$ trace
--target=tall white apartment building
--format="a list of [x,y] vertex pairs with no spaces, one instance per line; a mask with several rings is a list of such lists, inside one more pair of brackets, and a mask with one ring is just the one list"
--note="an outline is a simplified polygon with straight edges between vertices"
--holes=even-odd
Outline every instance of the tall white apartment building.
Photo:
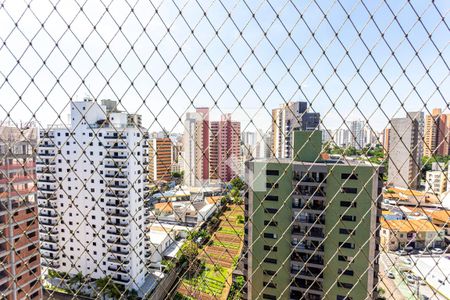
[[145,254],[144,211],[144,198],[146,191],[148,155],[147,134],[139,124],[141,117],[118,111],[114,101],[105,100],[100,105],[95,101],[88,99],[71,103],[71,126],[57,126],[41,132],[37,160],[39,219],[42,260],[45,266],[44,273],[48,269],[75,274],[79,272],[94,279],[110,276],[116,284],[136,289],[144,283],[146,271],[144,258]]
[[366,122],[362,120],[356,120],[354,121],[350,121],[350,132],[351,146],[352,146],[357,149],[362,149],[366,144],[366,132],[365,128],[366,126]]

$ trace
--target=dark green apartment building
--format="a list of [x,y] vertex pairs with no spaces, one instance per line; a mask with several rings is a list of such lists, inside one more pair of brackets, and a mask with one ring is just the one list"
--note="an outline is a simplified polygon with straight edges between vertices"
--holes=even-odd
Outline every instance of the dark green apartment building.
[[248,282],[245,288],[245,296],[249,299],[328,299],[337,300],[350,299],[355,300],[375,298],[378,268],[378,223],[377,214],[380,203],[382,168],[357,160],[323,160],[321,153],[322,143],[320,131],[295,131],[294,136],[294,159],[266,159],[247,161],[246,180],[250,188],[245,198],[246,215],[244,273]]

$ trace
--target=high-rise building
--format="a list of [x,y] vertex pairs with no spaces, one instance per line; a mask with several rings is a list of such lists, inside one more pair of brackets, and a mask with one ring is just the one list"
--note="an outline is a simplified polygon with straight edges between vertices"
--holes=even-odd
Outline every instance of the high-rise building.
[[248,283],[246,287],[246,299],[374,299],[377,284],[378,264],[374,263],[378,256],[378,223],[377,213],[381,204],[382,168],[360,161],[332,161],[322,160],[320,152],[322,147],[320,131],[306,132],[294,131],[294,150],[297,154],[292,160],[266,159],[247,161],[246,180],[251,186],[245,198],[245,216],[248,220],[246,223],[244,245],[244,274]]
[[165,137],[157,138],[158,137],[149,139],[149,164],[148,166],[150,183],[157,183],[163,181],[167,181],[171,180],[172,169],[174,162],[174,146],[172,141],[169,137],[163,138]]
[[347,147],[351,145],[351,134],[350,130],[345,127],[345,124],[344,124],[340,127],[342,128],[337,129],[334,136],[334,141],[337,146],[342,147]]
[[243,131],[241,135],[241,140],[243,145],[249,145],[251,148],[252,150],[255,146],[257,141],[257,133],[255,132],[247,131]]
[[191,112],[186,114],[185,125],[185,131],[183,140],[184,154],[184,183],[188,186],[199,186],[205,184],[211,179],[219,179],[223,181],[228,181],[235,176],[239,171],[241,162],[240,157],[240,122],[232,121],[230,113],[222,116],[220,121],[209,121],[209,108],[200,108],[194,113]]
[[190,112],[186,113],[186,118],[184,123],[185,131],[183,137],[183,144],[184,150],[183,155],[184,183],[188,186],[199,186],[208,181],[209,177],[209,149],[210,135],[209,112],[209,108],[199,108],[194,112]]
[[228,182],[239,173],[241,164],[240,155],[240,122],[234,121],[231,120],[231,114],[226,114],[222,116],[220,121],[210,121],[210,154],[209,152],[210,163],[209,167],[210,171],[210,179],[220,179],[221,181]]
[[366,132],[365,130],[366,122],[361,120],[358,120],[354,121],[350,121],[350,132],[351,146],[352,146],[357,149],[362,149],[366,144]]
[[283,104],[278,108],[272,110],[272,132],[273,140],[272,149],[276,158],[288,158],[292,157],[292,132],[295,130],[311,130],[318,129],[320,124],[320,114],[318,113],[308,111],[308,102],[289,102]]
[[424,156],[430,157],[435,155],[439,155],[446,156],[450,154],[450,148],[449,150],[450,140],[450,114],[443,114],[441,109],[433,109],[431,115],[426,115],[425,119],[424,138],[423,136],[424,144]]
[[71,123],[68,127],[64,126],[53,127],[41,132],[37,159],[39,218],[42,263],[45,272],[50,269],[71,274],[81,273],[94,279],[110,276],[114,283],[122,285],[130,289],[136,289],[144,283],[146,272],[143,256],[145,252],[143,240],[144,236],[144,201],[148,179],[148,133],[134,121],[141,119],[136,116],[130,118],[128,114],[117,110],[114,101],[104,101],[100,104],[90,99],[71,103]]
[[388,184],[399,187],[409,189],[417,189],[420,184],[421,152],[423,149],[423,144],[421,138],[421,132],[423,124],[423,113],[419,112],[409,112],[405,118],[395,118],[390,121],[391,125],[391,128],[389,132],[389,154],[388,177]]
[[0,263],[0,297],[7,300],[20,299],[42,299],[40,279],[41,274],[39,252],[39,241],[36,194],[35,177],[35,156],[34,151],[37,141],[37,128],[0,127]]
[[255,153],[254,158],[267,158],[271,157],[272,152],[272,132],[270,131],[265,133],[261,130],[258,132],[262,133],[258,135],[258,137],[255,149]]

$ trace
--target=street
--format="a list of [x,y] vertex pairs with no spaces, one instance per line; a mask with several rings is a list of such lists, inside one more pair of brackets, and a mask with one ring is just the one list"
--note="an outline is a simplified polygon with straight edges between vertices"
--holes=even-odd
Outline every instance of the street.
[[[385,292],[383,296],[387,299],[393,299],[397,300],[402,299],[423,299],[423,296],[428,297],[424,299],[442,300],[445,300],[446,298],[435,291],[426,284],[425,285],[417,284],[408,284],[402,277],[399,271],[402,270],[411,270],[411,265],[405,264],[403,260],[410,257],[414,264],[415,256],[399,256],[393,253],[389,253],[381,252],[380,257],[380,282]],[[391,279],[386,276],[388,272],[394,273],[395,279]],[[419,291],[417,293],[417,287]]]

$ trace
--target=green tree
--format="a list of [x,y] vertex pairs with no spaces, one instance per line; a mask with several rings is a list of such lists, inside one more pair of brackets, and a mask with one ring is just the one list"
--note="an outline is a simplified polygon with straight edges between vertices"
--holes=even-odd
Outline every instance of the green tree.
[[245,185],[244,181],[239,177],[233,177],[235,178],[231,179],[229,183],[231,184],[232,188],[237,190],[240,191],[244,189]]
[[177,257],[181,265],[182,264],[186,263],[188,264],[188,268],[186,272],[187,276],[190,277],[192,276],[198,271],[199,261],[197,257],[199,253],[199,249],[198,245],[194,242],[190,240],[187,240],[182,246],[177,254]]

